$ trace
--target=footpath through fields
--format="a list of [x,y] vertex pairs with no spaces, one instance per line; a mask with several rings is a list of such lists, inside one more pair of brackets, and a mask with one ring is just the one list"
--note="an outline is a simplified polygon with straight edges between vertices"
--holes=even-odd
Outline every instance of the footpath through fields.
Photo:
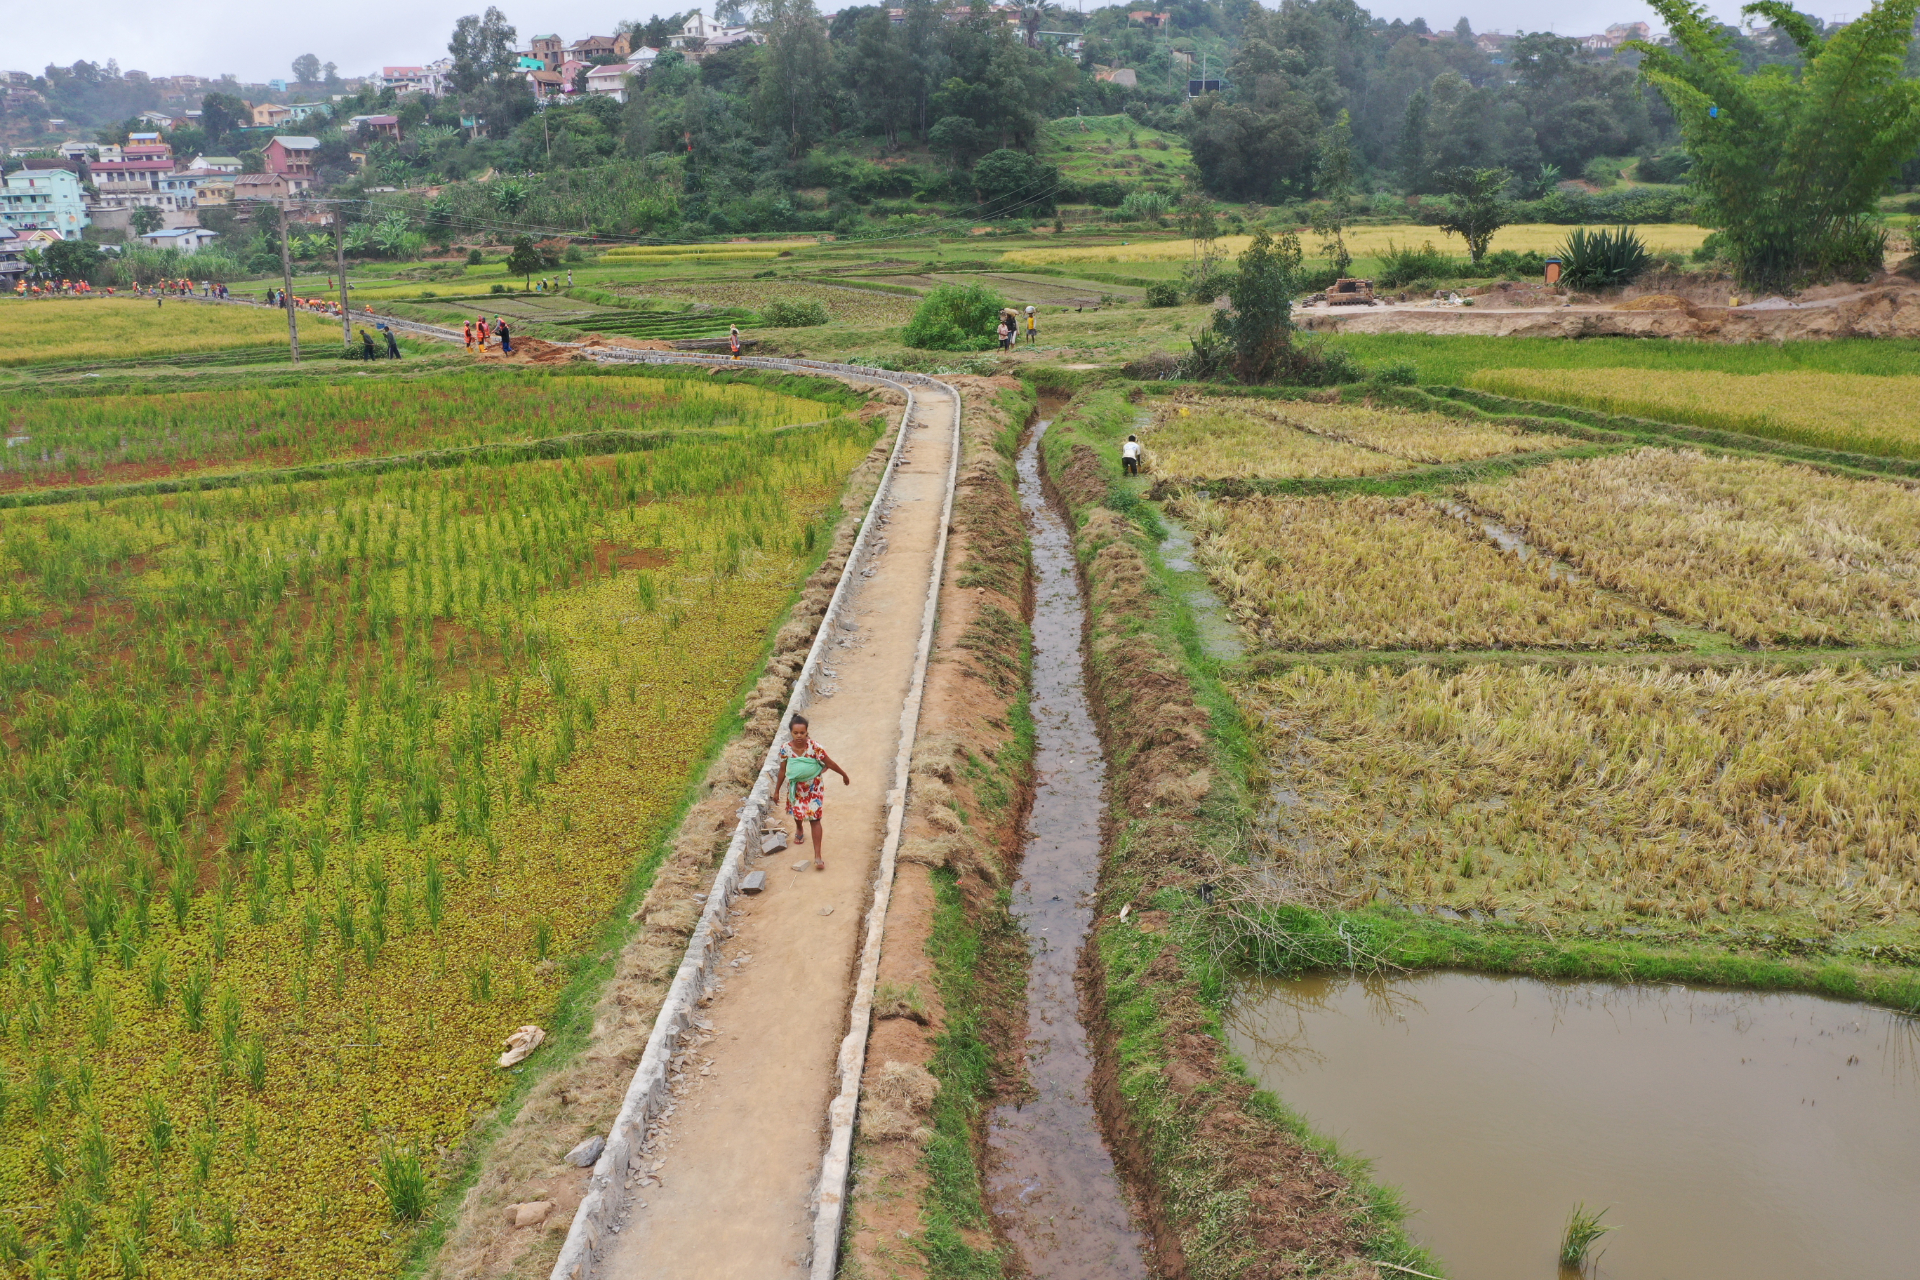
[[628,1213],[592,1273],[600,1280],[765,1280],[806,1275],[810,1264],[813,1196],[827,1139],[828,1105],[838,1086],[836,1072],[883,834],[904,705],[910,691],[943,510],[955,405],[946,393],[917,387],[913,428],[895,476],[884,526],[885,550],[871,560],[831,638],[825,682],[808,705],[812,733],[851,775],[850,788],[829,774],[825,823],[826,873],[811,870],[811,847],[792,848],[768,860],[765,892],[737,900],[731,919],[734,932],[717,970],[726,977],[682,1051],[675,1101],[631,1194]]

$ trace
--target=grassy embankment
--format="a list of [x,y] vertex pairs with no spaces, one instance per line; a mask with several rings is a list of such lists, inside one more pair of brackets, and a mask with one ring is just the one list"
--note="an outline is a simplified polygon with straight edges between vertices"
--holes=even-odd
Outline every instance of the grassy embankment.
[[931,668],[912,774],[909,807],[862,1095],[845,1269],[852,1276],[983,1280],[1007,1269],[982,1190],[987,1113],[1023,1080],[1025,942],[1009,914],[1009,886],[1018,874],[1020,826],[1031,784],[1033,729],[1027,706],[1029,553],[1011,459],[1033,398],[1015,383],[962,380],[964,445],[940,627],[939,658]]
[[1118,476],[1118,444],[1136,415],[1124,396],[1089,385],[1055,421],[1044,445],[1048,474],[1070,515],[1090,602],[1089,687],[1111,768],[1108,860],[1101,881],[1092,965],[1102,1101],[1122,1167],[1148,1204],[1164,1266],[1198,1277],[1276,1276],[1366,1257],[1431,1271],[1430,1262],[1405,1238],[1396,1201],[1269,1095],[1258,1093],[1227,1051],[1218,1029],[1226,976],[1218,949],[1223,938],[1208,902],[1224,868],[1236,864],[1253,810],[1248,735],[1201,647],[1184,598],[1161,581],[1158,518]]

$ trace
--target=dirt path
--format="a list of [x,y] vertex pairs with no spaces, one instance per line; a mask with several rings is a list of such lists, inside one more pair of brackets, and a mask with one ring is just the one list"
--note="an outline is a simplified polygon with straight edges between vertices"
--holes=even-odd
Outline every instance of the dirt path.
[[897,472],[883,529],[885,543],[835,632],[826,682],[807,708],[814,734],[853,778],[850,788],[831,778],[825,817],[828,871],[815,874],[803,860],[812,850],[791,849],[764,860],[766,891],[739,900],[721,972],[727,976],[676,1062],[675,1103],[658,1126],[626,1216],[593,1274],[605,1280],[763,1280],[804,1275],[810,1260],[811,1202],[826,1139],[826,1118],[883,830],[903,708],[911,681],[948,475],[952,402],[944,394],[917,390],[916,428]]

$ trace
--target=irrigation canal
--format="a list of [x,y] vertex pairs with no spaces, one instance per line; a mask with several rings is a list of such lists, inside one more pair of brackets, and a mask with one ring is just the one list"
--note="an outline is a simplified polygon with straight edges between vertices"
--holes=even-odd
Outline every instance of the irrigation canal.
[[1074,977],[1093,916],[1093,895],[1100,867],[1105,773],[1102,751],[1084,687],[1082,643],[1086,612],[1066,525],[1045,497],[1039,453],[1048,422],[1037,423],[1018,457],[1019,492],[1031,534],[1035,591],[1031,709],[1036,729],[1036,786],[1012,909],[1029,941],[1026,1063],[1033,1095],[1021,1104],[996,1107],[989,1124],[988,1197],[999,1227],[1019,1251],[1027,1274],[1052,1280],[1147,1280],[1144,1247],[1098,1125],[1091,1092],[1092,1060]]
[[1433,1250],[1450,1275],[1476,1280],[1536,1280],[1552,1274],[1562,1229],[1574,1204],[1607,1209],[1597,1277],[1732,1277],[1767,1280],[1913,1275],[1920,1239],[1920,1023],[1888,1010],[1813,996],[1432,973],[1392,978],[1320,976],[1288,981],[1243,979],[1228,1022],[1229,1040],[1263,1084],[1403,1193],[1414,1237]]

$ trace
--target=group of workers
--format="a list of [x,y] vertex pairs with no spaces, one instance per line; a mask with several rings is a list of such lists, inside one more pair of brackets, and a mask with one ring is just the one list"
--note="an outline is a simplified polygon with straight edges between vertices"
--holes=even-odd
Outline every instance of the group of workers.
[[[150,284],[135,283],[127,290],[130,296],[153,297],[190,296],[197,292],[202,296],[224,298],[229,297],[226,285],[208,280],[198,283],[185,279],[156,281]],[[16,281],[12,291],[18,296],[48,297],[63,296],[115,296],[116,290],[109,285],[97,290],[86,280],[61,279],[30,283],[25,278]]]
[[996,335],[999,347],[1004,350],[1010,349],[1020,341],[1022,320],[1024,321],[1026,339],[1029,345],[1037,345],[1037,308],[1030,304],[1025,309],[1024,316],[1014,308],[1002,309]]
[[476,321],[467,321],[463,327],[465,345],[468,351],[478,350],[484,352],[490,340],[497,340],[502,354],[512,355],[512,347],[510,326],[503,316],[496,315],[491,322],[483,315]]

